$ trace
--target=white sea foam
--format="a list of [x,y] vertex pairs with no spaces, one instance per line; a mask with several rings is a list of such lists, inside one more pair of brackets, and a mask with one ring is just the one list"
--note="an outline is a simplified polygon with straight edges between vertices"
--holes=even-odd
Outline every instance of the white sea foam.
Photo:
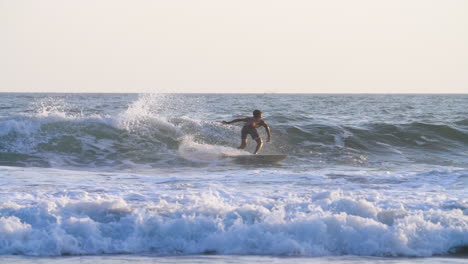
[[225,159],[227,156],[246,155],[250,154],[249,152],[230,147],[200,143],[198,143],[190,136],[186,136],[182,140],[178,150],[179,155],[184,158],[188,160],[194,161],[215,162]]
[[[39,255],[137,253],[147,252],[164,255],[216,253],[221,254],[290,255],[299,256],[323,256],[327,255],[426,256],[449,253],[451,249],[468,244],[468,204],[465,199],[448,194],[426,193],[426,187],[391,190],[367,190],[348,188],[345,184],[332,188],[328,185],[316,186],[314,182],[328,181],[325,175],[285,174],[266,170],[252,171],[253,175],[193,172],[189,175],[174,174],[160,178],[153,174],[97,173],[42,169],[39,173],[32,169],[24,170],[2,167],[3,183],[12,186],[0,195],[0,254]],[[309,177],[309,186],[286,183],[295,177],[296,181]],[[23,189],[34,182],[35,189]],[[255,176],[259,182],[250,184]],[[15,175],[16,179],[10,179],[7,175]],[[56,187],[49,187],[52,181]]]

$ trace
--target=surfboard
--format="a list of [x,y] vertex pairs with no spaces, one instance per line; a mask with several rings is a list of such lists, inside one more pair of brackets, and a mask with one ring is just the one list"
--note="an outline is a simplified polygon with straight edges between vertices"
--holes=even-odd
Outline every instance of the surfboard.
[[245,155],[229,156],[225,156],[233,160],[234,162],[244,164],[272,164],[277,163],[287,158],[287,155],[261,155],[259,154],[255,155],[251,154],[253,155]]

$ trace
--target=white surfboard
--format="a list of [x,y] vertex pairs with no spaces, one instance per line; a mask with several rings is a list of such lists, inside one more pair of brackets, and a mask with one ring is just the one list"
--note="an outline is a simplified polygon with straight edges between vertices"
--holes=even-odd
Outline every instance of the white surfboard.
[[254,155],[250,155],[245,155],[225,156],[228,158],[232,159],[234,162],[244,164],[272,164],[277,163],[287,158],[287,155],[262,155],[258,154]]

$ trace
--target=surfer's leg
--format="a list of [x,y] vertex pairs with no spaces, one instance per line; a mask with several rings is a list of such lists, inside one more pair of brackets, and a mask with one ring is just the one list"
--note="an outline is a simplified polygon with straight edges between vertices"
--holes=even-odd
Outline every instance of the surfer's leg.
[[256,154],[262,149],[263,143],[261,138],[259,137],[254,140],[258,143],[257,144],[254,154]]
[[241,144],[238,149],[245,149],[247,145],[247,139],[242,139]]
[[247,136],[249,132],[247,128],[248,127],[243,127],[243,129],[241,131],[241,144],[238,149],[245,149],[247,145]]

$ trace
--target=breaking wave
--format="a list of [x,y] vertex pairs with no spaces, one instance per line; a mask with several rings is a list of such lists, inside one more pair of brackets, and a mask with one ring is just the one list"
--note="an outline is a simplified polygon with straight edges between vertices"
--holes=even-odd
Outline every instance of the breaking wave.
[[[178,116],[176,111],[170,112],[172,103],[168,103],[169,99],[153,95],[143,95],[121,112],[114,115],[106,115],[95,113],[86,115],[81,111],[67,109],[64,102],[41,101],[32,114],[0,117],[0,165],[56,167],[65,166],[113,167],[121,168],[144,164],[148,166],[161,166],[174,164],[189,165],[195,162],[212,160],[227,153],[239,153],[234,149],[238,144],[239,127],[223,125],[214,120],[202,120],[187,116]],[[298,116],[288,122],[287,117],[273,114],[268,119],[272,127],[275,143],[265,146],[265,153],[288,153],[291,157],[291,162],[309,160],[350,164],[390,161],[398,163],[406,161],[445,165],[459,165],[466,162],[462,161],[457,163],[463,150],[468,146],[468,128],[466,119],[451,123],[438,124],[418,122],[404,123],[366,123],[358,125],[338,124]]]
[[140,193],[128,193],[119,195],[90,193],[84,191],[18,194],[8,202],[0,203],[0,254],[14,254],[38,256],[76,255],[89,254],[130,254],[149,253],[161,255],[221,254],[304,256],[354,255],[369,256],[427,256],[451,254],[468,244],[467,206],[444,199],[430,203],[421,202],[420,208],[412,206],[389,207],[385,205],[392,199],[382,194],[373,193],[378,199],[340,190],[319,192],[313,190],[307,195],[290,195],[283,193],[261,197],[241,195],[228,191],[181,192],[177,195]]

